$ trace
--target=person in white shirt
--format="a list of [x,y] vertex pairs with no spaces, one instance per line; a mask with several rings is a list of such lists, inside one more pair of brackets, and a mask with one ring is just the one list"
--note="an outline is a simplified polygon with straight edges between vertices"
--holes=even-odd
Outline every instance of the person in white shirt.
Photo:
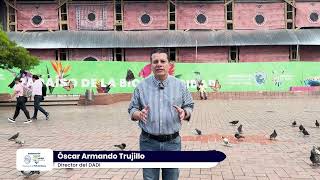
[[43,109],[40,105],[40,103],[43,99],[42,92],[42,88],[43,84],[42,82],[37,75],[33,75],[32,78],[33,82],[32,87],[32,94],[34,97],[34,113],[32,119],[33,120],[37,120],[37,114],[39,109],[46,117],[46,120],[50,119],[49,118],[49,113]]
[[30,123],[33,121],[30,118],[29,111],[27,109],[25,104],[26,102],[24,95],[24,88],[21,82],[20,78],[15,78],[14,82],[15,80],[14,92],[11,96],[11,100],[12,99],[15,97],[17,101],[16,106],[15,112],[13,118],[8,118],[8,121],[15,123],[18,116],[20,112],[20,108],[22,110],[27,118],[27,120],[23,122],[26,123]]

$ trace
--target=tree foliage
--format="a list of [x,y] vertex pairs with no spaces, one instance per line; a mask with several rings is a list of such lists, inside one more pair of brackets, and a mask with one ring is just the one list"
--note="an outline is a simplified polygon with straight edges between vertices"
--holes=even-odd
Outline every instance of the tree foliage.
[[25,70],[31,69],[34,65],[35,66],[39,64],[39,62],[38,58],[31,55],[30,54],[25,48],[19,46],[14,42],[10,41],[10,40],[6,33],[0,28],[0,68],[5,69],[17,68]]

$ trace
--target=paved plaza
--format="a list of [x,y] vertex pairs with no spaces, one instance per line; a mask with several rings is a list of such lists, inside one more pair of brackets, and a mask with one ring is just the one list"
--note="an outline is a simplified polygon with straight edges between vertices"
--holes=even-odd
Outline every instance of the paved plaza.
[[[221,100],[195,101],[195,107],[190,124],[184,122],[182,132],[182,150],[218,150],[224,152],[227,158],[216,167],[209,169],[180,169],[180,180],[187,180],[208,179],[217,180],[222,179],[226,180],[237,179],[281,180],[290,179],[315,179],[320,180],[320,167],[312,167],[309,159],[311,150],[313,145],[320,146],[320,128],[316,128],[314,124],[316,119],[320,120],[320,103],[319,99],[305,98],[306,99],[240,100]],[[50,113],[50,120],[46,121],[44,116],[40,112],[38,119],[31,124],[23,124],[25,117],[21,111],[16,124],[8,123],[7,118],[12,116],[15,107],[0,107],[0,148],[1,153],[0,164],[0,179],[21,179],[25,178],[16,169],[16,150],[21,146],[7,140],[9,136],[19,131],[21,138],[27,142],[22,148],[49,148],[55,150],[118,150],[112,146],[123,142],[127,144],[126,150],[139,150],[138,141],[140,130],[135,122],[129,120],[127,110],[129,102],[122,102],[105,106],[55,106],[45,107]],[[142,169],[55,169],[29,178],[30,179],[99,179],[142,179]],[[238,126],[232,126],[227,122],[238,119],[243,126],[245,139],[239,142],[235,141],[234,134]],[[305,138],[299,131],[297,127],[290,127],[294,119],[300,126],[301,122],[311,135]],[[268,137],[275,128],[278,133],[277,141],[269,141]],[[222,145],[221,136],[227,137],[233,145],[228,147]],[[202,130],[203,136],[196,136],[192,130],[196,128]],[[34,113],[32,107],[28,107],[30,114]]]

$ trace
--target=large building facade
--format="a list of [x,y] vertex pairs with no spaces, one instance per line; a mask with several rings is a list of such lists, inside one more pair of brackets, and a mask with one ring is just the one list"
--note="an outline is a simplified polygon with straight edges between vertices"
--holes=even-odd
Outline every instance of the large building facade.
[[20,45],[25,47],[34,55],[44,60],[58,60],[139,61],[149,61],[150,50],[155,47],[163,47],[168,48],[171,60],[178,62],[188,62],[197,63],[208,62],[212,63],[219,62],[247,62],[302,61],[320,61],[320,0],[213,0],[199,1],[169,0],[154,0],[142,1],[120,0],[98,1],[68,0],[35,1],[25,0],[5,0],[0,3],[1,21],[4,30],[8,31],[9,37]]

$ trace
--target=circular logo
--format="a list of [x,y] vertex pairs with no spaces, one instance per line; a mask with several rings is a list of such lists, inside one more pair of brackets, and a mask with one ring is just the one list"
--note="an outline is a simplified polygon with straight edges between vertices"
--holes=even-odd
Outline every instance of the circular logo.
[[265,83],[266,79],[266,74],[263,72],[257,72],[255,75],[255,80],[257,84],[257,85],[261,85]]
[[24,160],[25,164],[29,164],[31,161],[31,157],[28,155],[27,154],[24,158]]

